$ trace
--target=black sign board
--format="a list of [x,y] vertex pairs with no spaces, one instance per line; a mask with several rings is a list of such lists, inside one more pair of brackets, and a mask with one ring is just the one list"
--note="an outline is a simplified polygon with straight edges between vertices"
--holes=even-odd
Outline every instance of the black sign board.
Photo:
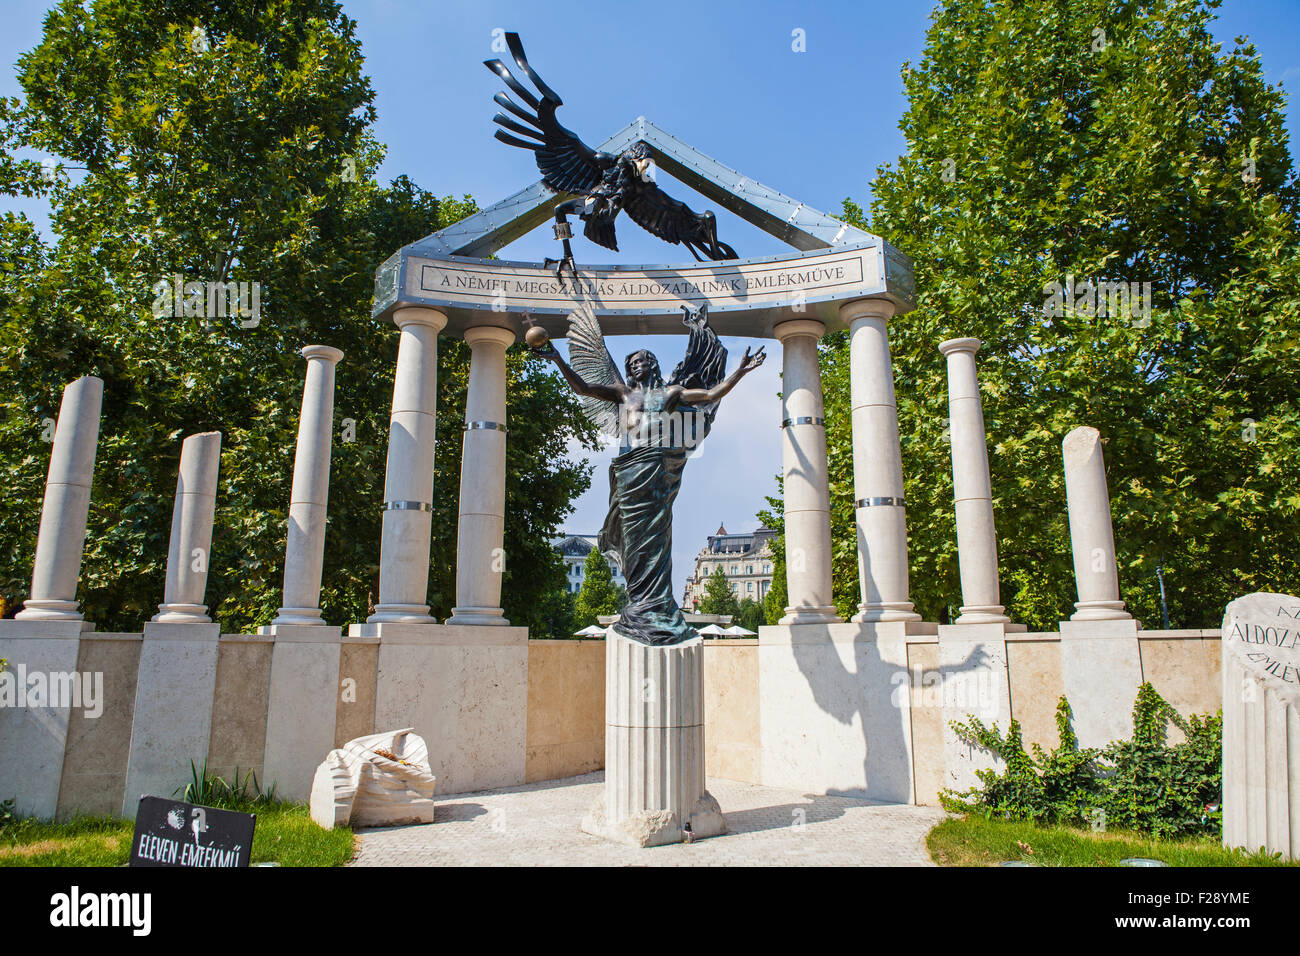
[[249,866],[256,819],[255,815],[212,808],[151,796],[143,796],[138,806],[129,865],[133,867],[176,867],[213,868]]

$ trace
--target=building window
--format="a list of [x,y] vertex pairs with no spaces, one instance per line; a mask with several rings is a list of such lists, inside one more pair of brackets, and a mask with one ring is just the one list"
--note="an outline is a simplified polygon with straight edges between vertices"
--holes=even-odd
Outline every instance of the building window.
[[748,565],[746,568],[746,573],[751,575],[754,573],[754,569],[753,565]]
[[747,583],[747,591],[752,592],[753,592],[754,588],[754,585],[752,581]]

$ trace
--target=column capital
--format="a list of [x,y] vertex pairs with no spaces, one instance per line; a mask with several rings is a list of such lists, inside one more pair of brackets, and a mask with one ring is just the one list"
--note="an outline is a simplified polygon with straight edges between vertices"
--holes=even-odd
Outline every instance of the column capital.
[[896,306],[891,300],[883,298],[864,298],[845,303],[839,307],[840,318],[847,326],[859,319],[870,318],[878,318],[887,322],[893,317],[897,310]]
[[509,346],[515,342],[516,336],[513,330],[496,326],[480,325],[466,328],[463,333],[464,340],[472,346],[481,342],[487,342],[500,345],[504,348]]
[[783,343],[789,338],[806,337],[819,339],[825,334],[825,324],[817,319],[793,319],[777,323],[773,329],[774,336]]
[[316,359],[322,360],[334,364],[341,360],[344,354],[341,350],[330,346],[318,344],[306,345],[300,350],[300,354],[309,361]]
[[940,344],[937,349],[946,356],[956,353],[967,353],[974,355],[983,344],[978,338],[970,337],[948,339]]
[[446,314],[438,310],[426,307],[406,307],[395,310],[392,321],[401,329],[409,325],[421,325],[429,327],[437,332],[442,330],[446,325],[448,321]]

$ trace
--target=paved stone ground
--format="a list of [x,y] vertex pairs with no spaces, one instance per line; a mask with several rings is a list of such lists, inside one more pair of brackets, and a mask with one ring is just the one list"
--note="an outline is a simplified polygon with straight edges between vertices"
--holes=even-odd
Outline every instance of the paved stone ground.
[[718,799],[728,823],[729,833],[693,843],[643,849],[615,844],[582,832],[577,825],[584,812],[603,792],[603,772],[479,793],[449,795],[438,800],[435,824],[360,831],[360,849],[351,866],[549,866],[580,865],[689,866],[840,865],[893,866],[932,865],[924,844],[926,832],[947,815],[939,808],[875,803],[841,797],[813,795],[717,779],[709,781],[709,791]]

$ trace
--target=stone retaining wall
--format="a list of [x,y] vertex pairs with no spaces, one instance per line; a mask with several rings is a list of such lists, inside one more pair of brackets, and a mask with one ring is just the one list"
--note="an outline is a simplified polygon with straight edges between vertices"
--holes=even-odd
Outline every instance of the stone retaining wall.
[[[762,638],[705,642],[706,765],[709,776],[771,786],[778,761],[790,762],[790,749],[765,754],[764,741],[783,729],[761,723],[787,721],[786,731],[807,735],[806,759],[817,764],[817,789],[871,796],[874,782],[888,779],[888,799],[933,804],[939,789],[953,780],[945,764],[944,717],[961,709],[945,708],[939,639],[931,633],[906,636],[906,668],[892,662],[898,654],[856,657],[877,662],[868,680],[874,702],[850,712],[818,696],[818,671],[831,656],[804,654],[801,669],[788,672],[782,700],[760,694],[760,652],[771,639],[766,628]],[[461,672],[448,684],[482,700],[411,700],[408,713],[424,715],[432,751],[438,738],[472,736],[473,754],[450,748],[444,758],[458,765],[440,772],[440,782],[459,779],[475,790],[486,767],[498,786],[562,778],[601,769],[604,757],[604,640],[536,640],[527,642],[526,695],[499,674],[484,650],[460,648]],[[0,799],[25,793],[58,795],[20,799],[20,810],[45,816],[120,812],[124,802],[134,714],[137,688],[143,635],[82,633],[76,670],[102,676],[102,711],[96,718],[77,708],[0,708]],[[330,711],[325,702],[272,701],[271,663],[276,640],[270,635],[221,635],[218,644],[215,686],[210,700],[193,701],[194,708],[212,708],[207,753],[174,754],[175,776],[162,789],[181,788],[190,778],[189,760],[229,779],[253,770],[263,785],[275,784],[280,792],[298,797],[309,782],[266,779],[267,714],[276,707]],[[1215,712],[1220,704],[1219,630],[1137,631],[1141,675],[1183,714]],[[1026,744],[1056,745],[1054,707],[1065,686],[1060,633],[1007,633],[1004,652],[1012,715],[1022,723]],[[333,745],[390,727],[375,726],[381,638],[343,637],[339,649],[339,691],[334,704]],[[0,635],[0,652],[14,672],[31,640]],[[856,686],[853,668],[842,664],[830,678],[850,698]],[[24,760],[24,755],[61,748],[62,762]],[[57,775],[33,788],[18,775]],[[804,752],[795,747],[795,764],[780,772],[800,774]],[[815,725],[820,720],[841,731],[822,734]],[[836,786],[836,765],[845,767],[843,785]],[[60,719],[66,719],[66,740],[58,742]],[[853,785],[865,766],[870,779]],[[392,713],[408,710],[389,700]],[[325,754],[311,754],[313,767]]]

